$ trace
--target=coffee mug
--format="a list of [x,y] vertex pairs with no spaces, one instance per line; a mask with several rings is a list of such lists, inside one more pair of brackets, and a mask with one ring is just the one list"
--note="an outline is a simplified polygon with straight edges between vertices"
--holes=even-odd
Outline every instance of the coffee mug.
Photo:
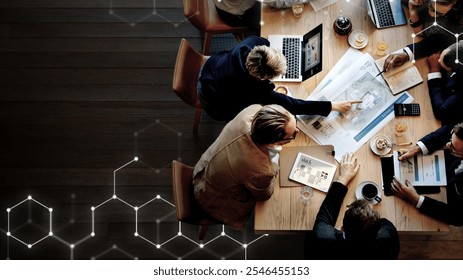
[[378,188],[374,185],[370,183],[364,185],[361,192],[363,197],[367,200],[370,201],[376,200],[378,203],[382,201],[382,199],[378,196],[379,192]]

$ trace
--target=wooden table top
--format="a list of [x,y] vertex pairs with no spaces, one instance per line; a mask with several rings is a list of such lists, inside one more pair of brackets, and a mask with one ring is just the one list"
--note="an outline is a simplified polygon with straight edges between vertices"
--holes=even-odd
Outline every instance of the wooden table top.
[[[340,58],[350,47],[347,41],[347,35],[341,36],[335,33],[333,29],[333,22],[341,14],[350,18],[353,26],[353,30],[363,30],[369,35],[369,42],[362,52],[371,54],[375,59],[380,58],[376,53],[378,42],[383,41],[388,43],[387,53],[395,51],[411,43],[412,28],[407,25],[383,29],[376,29],[367,14],[362,0],[352,0],[348,2],[339,0],[334,4],[319,11],[315,12],[309,4],[305,5],[303,14],[298,19],[293,15],[291,9],[276,9],[263,5],[263,23],[260,36],[266,37],[270,34],[290,34],[303,35],[323,22],[323,69],[320,73],[301,83],[277,83],[289,87],[296,97],[307,98],[310,93],[323,79]],[[255,232],[260,233],[301,231],[313,229],[315,218],[326,194],[315,189],[309,204],[303,204],[299,187],[280,188],[278,179],[274,193],[268,201],[258,202],[255,209]],[[423,78],[424,82],[408,91],[421,106],[421,117],[400,117],[400,121],[407,123],[409,128],[408,132],[399,139],[393,134],[394,125],[399,119],[395,118],[386,125],[379,133],[390,136],[395,143],[410,141],[414,143],[422,137],[440,126],[440,122],[435,119],[432,111],[426,82],[428,69],[425,62],[422,58],[415,63]],[[399,231],[414,232],[430,232],[449,231],[449,226],[420,213],[415,207],[393,196],[383,196],[381,203],[374,206],[381,216],[388,219],[396,226]],[[368,141],[355,154],[360,164],[360,169],[358,173],[348,186],[349,190],[343,204],[336,225],[339,229],[341,225],[346,206],[355,199],[355,189],[359,183],[367,180],[373,181],[382,187],[380,163],[380,158],[371,152]],[[319,145],[305,134],[301,133],[297,139],[287,146]],[[427,195],[442,201],[446,201],[446,191],[444,186],[439,194]]]

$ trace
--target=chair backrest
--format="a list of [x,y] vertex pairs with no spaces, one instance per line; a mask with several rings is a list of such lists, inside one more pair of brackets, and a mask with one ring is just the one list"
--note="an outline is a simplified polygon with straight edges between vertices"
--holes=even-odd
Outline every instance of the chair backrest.
[[182,38],[178,51],[175,66],[173,78],[172,89],[183,101],[192,106],[198,108],[202,107],[197,94],[197,82],[200,70],[203,64],[208,57],[197,52],[185,38]]
[[[209,12],[209,0],[183,0],[184,15],[193,26],[200,30],[205,31],[208,24]],[[214,5],[211,7],[215,9]]]

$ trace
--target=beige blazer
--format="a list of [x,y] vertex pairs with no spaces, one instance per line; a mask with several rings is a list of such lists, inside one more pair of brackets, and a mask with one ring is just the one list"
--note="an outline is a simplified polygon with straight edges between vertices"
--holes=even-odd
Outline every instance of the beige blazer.
[[201,157],[194,170],[193,181],[195,197],[203,209],[214,218],[235,229],[243,229],[257,200],[268,200],[272,194],[274,181],[278,173],[278,165],[272,163],[266,148],[261,149],[250,139],[250,128],[252,118],[262,105],[251,105],[243,110],[231,121],[225,127],[216,140]]

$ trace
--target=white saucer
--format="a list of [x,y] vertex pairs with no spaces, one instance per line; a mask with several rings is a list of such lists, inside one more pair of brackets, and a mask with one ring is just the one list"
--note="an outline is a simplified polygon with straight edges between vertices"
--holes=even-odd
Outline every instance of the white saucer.
[[[384,135],[375,135],[370,141],[370,147],[372,151],[372,152],[379,156],[382,156],[387,154],[391,151],[392,147],[392,142],[389,137],[388,137]],[[387,140],[390,145],[390,147],[387,147],[381,150],[379,150],[376,146],[376,140],[379,138],[383,138],[387,139]]]
[[[380,198],[382,198],[381,190],[379,186],[374,182],[370,181],[362,181],[357,187],[355,193],[356,200],[365,199],[362,194],[362,190],[365,185],[367,184],[371,184],[375,186],[378,190],[378,195],[376,195]],[[369,202],[374,205],[378,204],[379,203],[375,200],[369,201]]]
[[[369,40],[367,35],[364,31],[358,30],[353,30],[348,37],[348,42],[350,46],[356,49],[362,49],[367,46]],[[357,46],[355,43],[355,36],[360,33],[360,34],[364,34],[365,38],[365,39],[364,43],[360,46]]]
[[[286,86],[276,86],[274,90],[280,93],[288,96],[293,97],[293,94],[290,88]],[[284,88],[286,91],[286,93],[282,93],[276,90],[279,88]]]

